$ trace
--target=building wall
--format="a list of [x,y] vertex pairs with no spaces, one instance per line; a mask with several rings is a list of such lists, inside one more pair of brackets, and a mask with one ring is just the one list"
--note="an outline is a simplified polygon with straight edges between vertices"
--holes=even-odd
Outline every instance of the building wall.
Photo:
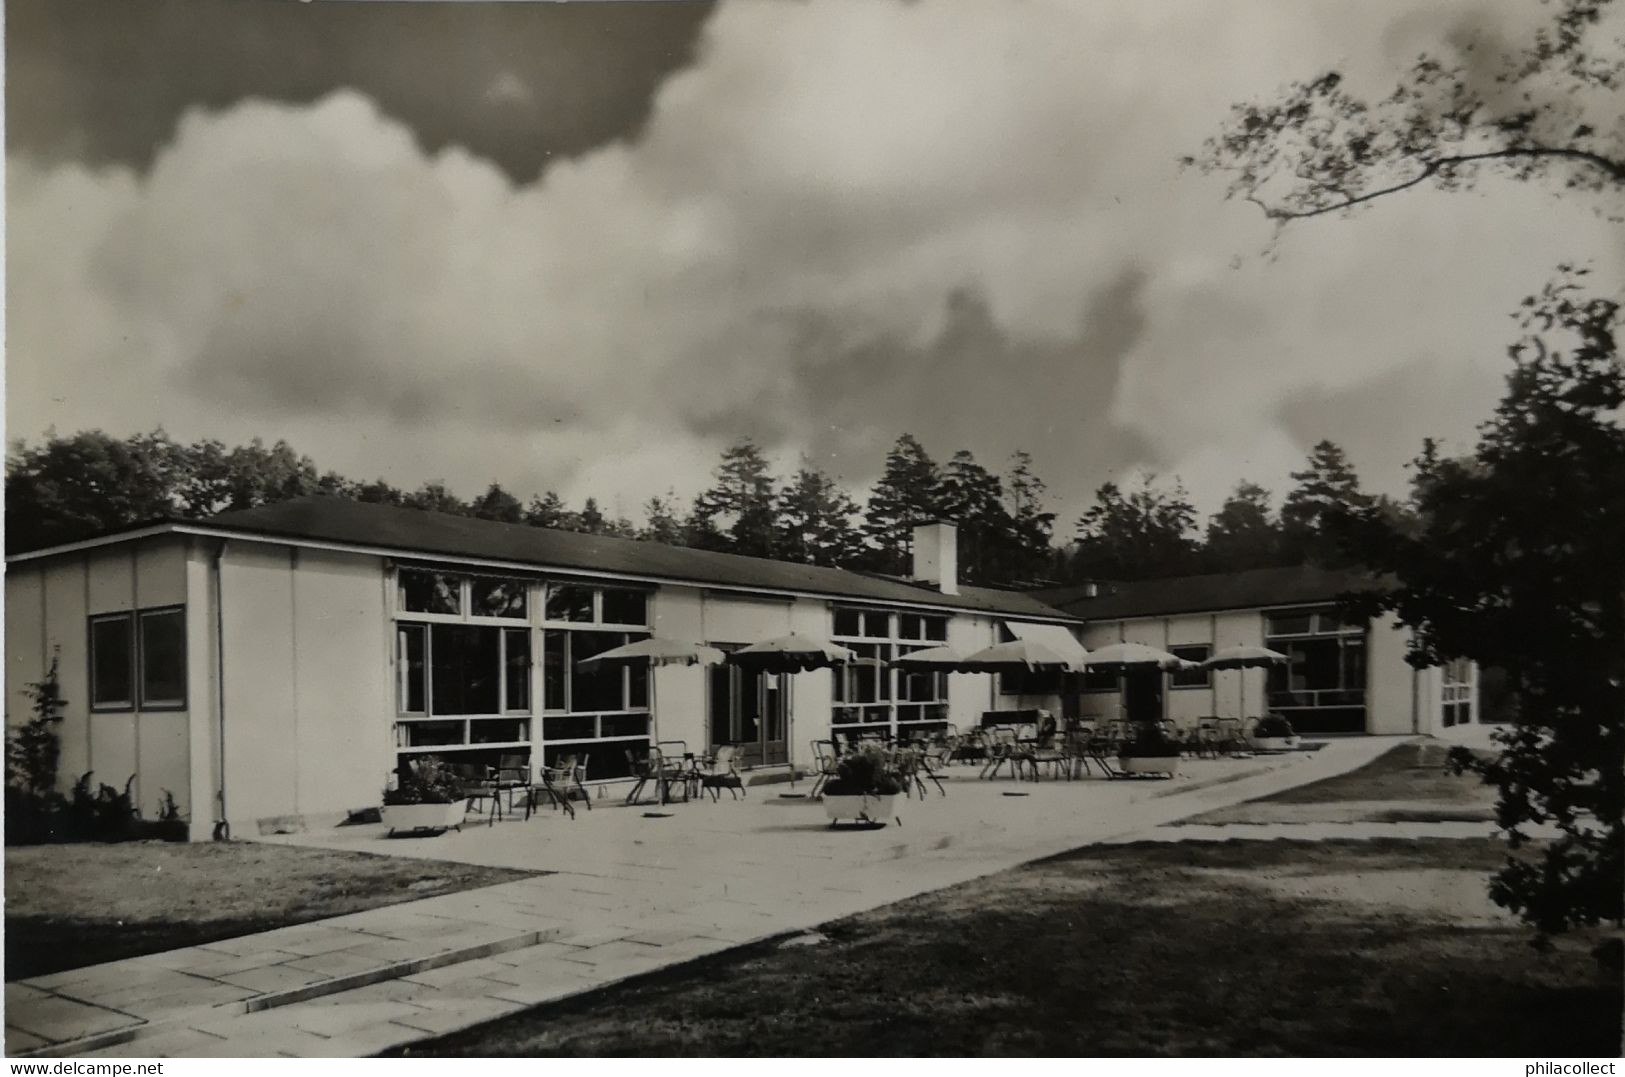
[[[949,721],[962,732],[978,728],[984,711],[1022,709],[1029,705],[1037,707],[1058,706],[1059,701],[1053,697],[1000,696],[996,694],[996,679],[993,675],[952,673],[948,675]],[[964,656],[992,645],[999,641],[999,620],[988,616],[966,615],[950,618],[948,629],[948,644]],[[1038,702],[1023,703],[1034,697]]]
[[[191,815],[192,798],[189,722],[198,700],[188,691],[187,709],[144,709],[91,712],[89,705],[89,615],[186,604],[190,620],[187,538],[162,536],[102,549],[10,564],[6,573],[5,706],[7,727],[21,725],[32,717],[25,687],[45,675],[53,652],[58,656],[60,689],[66,702],[60,732],[59,785],[65,792],[79,776],[91,771],[91,781],[122,788],[130,778],[133,801],[145,817],[155,818],[166,790],[173,795],[183,815]],[[196,665],[189,623],[188,640],[188,677]]]
[[1440,708],[1437,670],[1415,671],[1404,659],[1409,636],[1390,616],[1373,621],[1368,636],[1367,685],[1367,732],[1377,734],[1404,734],[1433,732]]
[[265,821],[294,816],[327,817],[376,804],[394,763],[389,624],[385,604],[386,571],[378,557],[303,550],[269,544],[231,543],[221,560],[219,585],[220,629],[224,643],[223,744],[226,813],[235,832],[251,832]]

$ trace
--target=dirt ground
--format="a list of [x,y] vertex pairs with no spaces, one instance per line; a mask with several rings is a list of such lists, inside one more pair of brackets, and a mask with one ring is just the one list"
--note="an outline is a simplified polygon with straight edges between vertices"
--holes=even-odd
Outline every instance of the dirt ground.
[[827,924],[820,934],[744,949],[415,1046],[403,1053],[442,1055],[1095,1055],[1613,1055],[1620,1047],[1621,984],[1600,971],[1590,952],[1599,935],[1563,937],[1548,953],[1530,947],[1530,935],[1486,901],[1486,876],[1505,855],[1502,845],[1478,839],[1362,842],[1192,842],[1091,848]]
[[246,843],[202,843],[128,842],[30,846],[5,850],[5,976],[7,981],[175,948],[525,877],[525,872],[365,854]]

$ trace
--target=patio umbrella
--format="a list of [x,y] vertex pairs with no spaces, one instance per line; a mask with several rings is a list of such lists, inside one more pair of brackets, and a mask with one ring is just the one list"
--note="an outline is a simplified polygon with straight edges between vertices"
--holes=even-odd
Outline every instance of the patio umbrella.
[[965,657],[957,668],[957,672],[993,672],[1012,673],[1045,670],[1076,671],[1076,664],[1044,644],[1029,640],[1017,639],[992,645]]
[[[727,654],[727,662],[746,668],[768,673],[793,673],[838,666],[860,661],[853,650],[833,644],[793,633],[756,643]],[[789,681],[789,696],[786,719],[787,752],[792,790],[795,785],[793,718],[794,712],[794,680]]]
[[604,665],[634,665],[647,662],[651,668],[648,685],[650,713],[653,717],[651,733],[654,742],[658,743],[658,709],[656,705],[656,680],[652,671],[653,667],[671,665],[713,665],[721,663],[727,657],[722,650],[701,644],[655,636],[613,648],[579,661],[577,666]]
[[[1206,668],[1220,670],[1240,670],[1273,666],[1288,662],[1289,658],[1286,654],[1256,645],[1239,645],[1218,650],[1200,665]],[[1243,675],[1240,686],[1239,717],[1245,719],[1245,678]]]
[[953,647],[944,645],[924,649],[904,654],[892,660],[891,665],[908,670],[944,671],[953,672],[963,671],[965,656]]
[[[1102,647],[1089,653],[1084,660],[1084,665],[1089,669],[1122,673],[1130,670],[1152,668],[1164,671],[1196,668],[1196,663],[1189,662],[1167,651],[1142,644],[1129,642],[1121,642]],[[1119,699],[1119,716],[1123,715],[1123,701]]]

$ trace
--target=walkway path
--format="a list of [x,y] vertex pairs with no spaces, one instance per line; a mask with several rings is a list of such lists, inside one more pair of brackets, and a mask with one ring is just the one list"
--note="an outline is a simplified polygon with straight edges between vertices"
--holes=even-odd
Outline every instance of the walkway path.
[[1316,753],[1242,760],[1187,761],[1188,775],[1173,782],[975,782],[969,768],[958,768],[945,796],[900,803],[901,824],[880,830],[831,832],[818,802],[778,797],[781,787],[755,787],[747,801],[672,805],[657,818],[603,801],[571,823],[554,814],[426,839],[386,840],[381,827],[340,829],[282,839],[291,843],[545,870],[552,874],[7,985],[7,1053],[151,1056],[364,1055],[741,945],[791,932],[1096,842],[1145,838],[1165,823],[1354,769],[1393,745],[1392,738],[1341,740]]

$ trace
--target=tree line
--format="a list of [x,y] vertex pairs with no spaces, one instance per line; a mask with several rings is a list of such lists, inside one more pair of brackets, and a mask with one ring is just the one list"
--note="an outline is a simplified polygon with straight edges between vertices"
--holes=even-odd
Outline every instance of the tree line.
[[1385,506],[1398,517],[1402,507],[1364,492],[1342,449],[1326,440],[1314,447],[1277,514],[1264,487],[1243,480],[1204,527],[1184,487],[1147,476],[1130,485],[1102,484],[1069,539],[1055,535],[1056,515],[1046,507],[1047,489],[1024,449],[1011,454],[1002,473],[991,471],[962,449],[940,464],[911,433],[898,437],[861,505],[835,477],[805,463],[787,477],[776,475],[762,448],[745,438],[723,451],[710,486],[684,505],[673,492],[646,501],[641,524],[606,511],[594,496],[575,508],[551,489],[525,500],[494,482],[475,498],[464,499],[437,480],[407,491],[381,479],[358,481],[319,467],[284,441],[229,447],[216,439],[179,443],[160,429],[120,439],[96,430],[13,444],[7,460],[6,547],[13,551],[58,544],[165,516],[197,518],[318,494],[512,523],[629,538],[805,563],[903,575],[910,570],[912,525],[923,519],[946,519],[958,525],[960,575],[965,582],[1009,586],[1050,584],[1085,579],[1134,579],[1340,559],[1327,522],[1339,510]]

